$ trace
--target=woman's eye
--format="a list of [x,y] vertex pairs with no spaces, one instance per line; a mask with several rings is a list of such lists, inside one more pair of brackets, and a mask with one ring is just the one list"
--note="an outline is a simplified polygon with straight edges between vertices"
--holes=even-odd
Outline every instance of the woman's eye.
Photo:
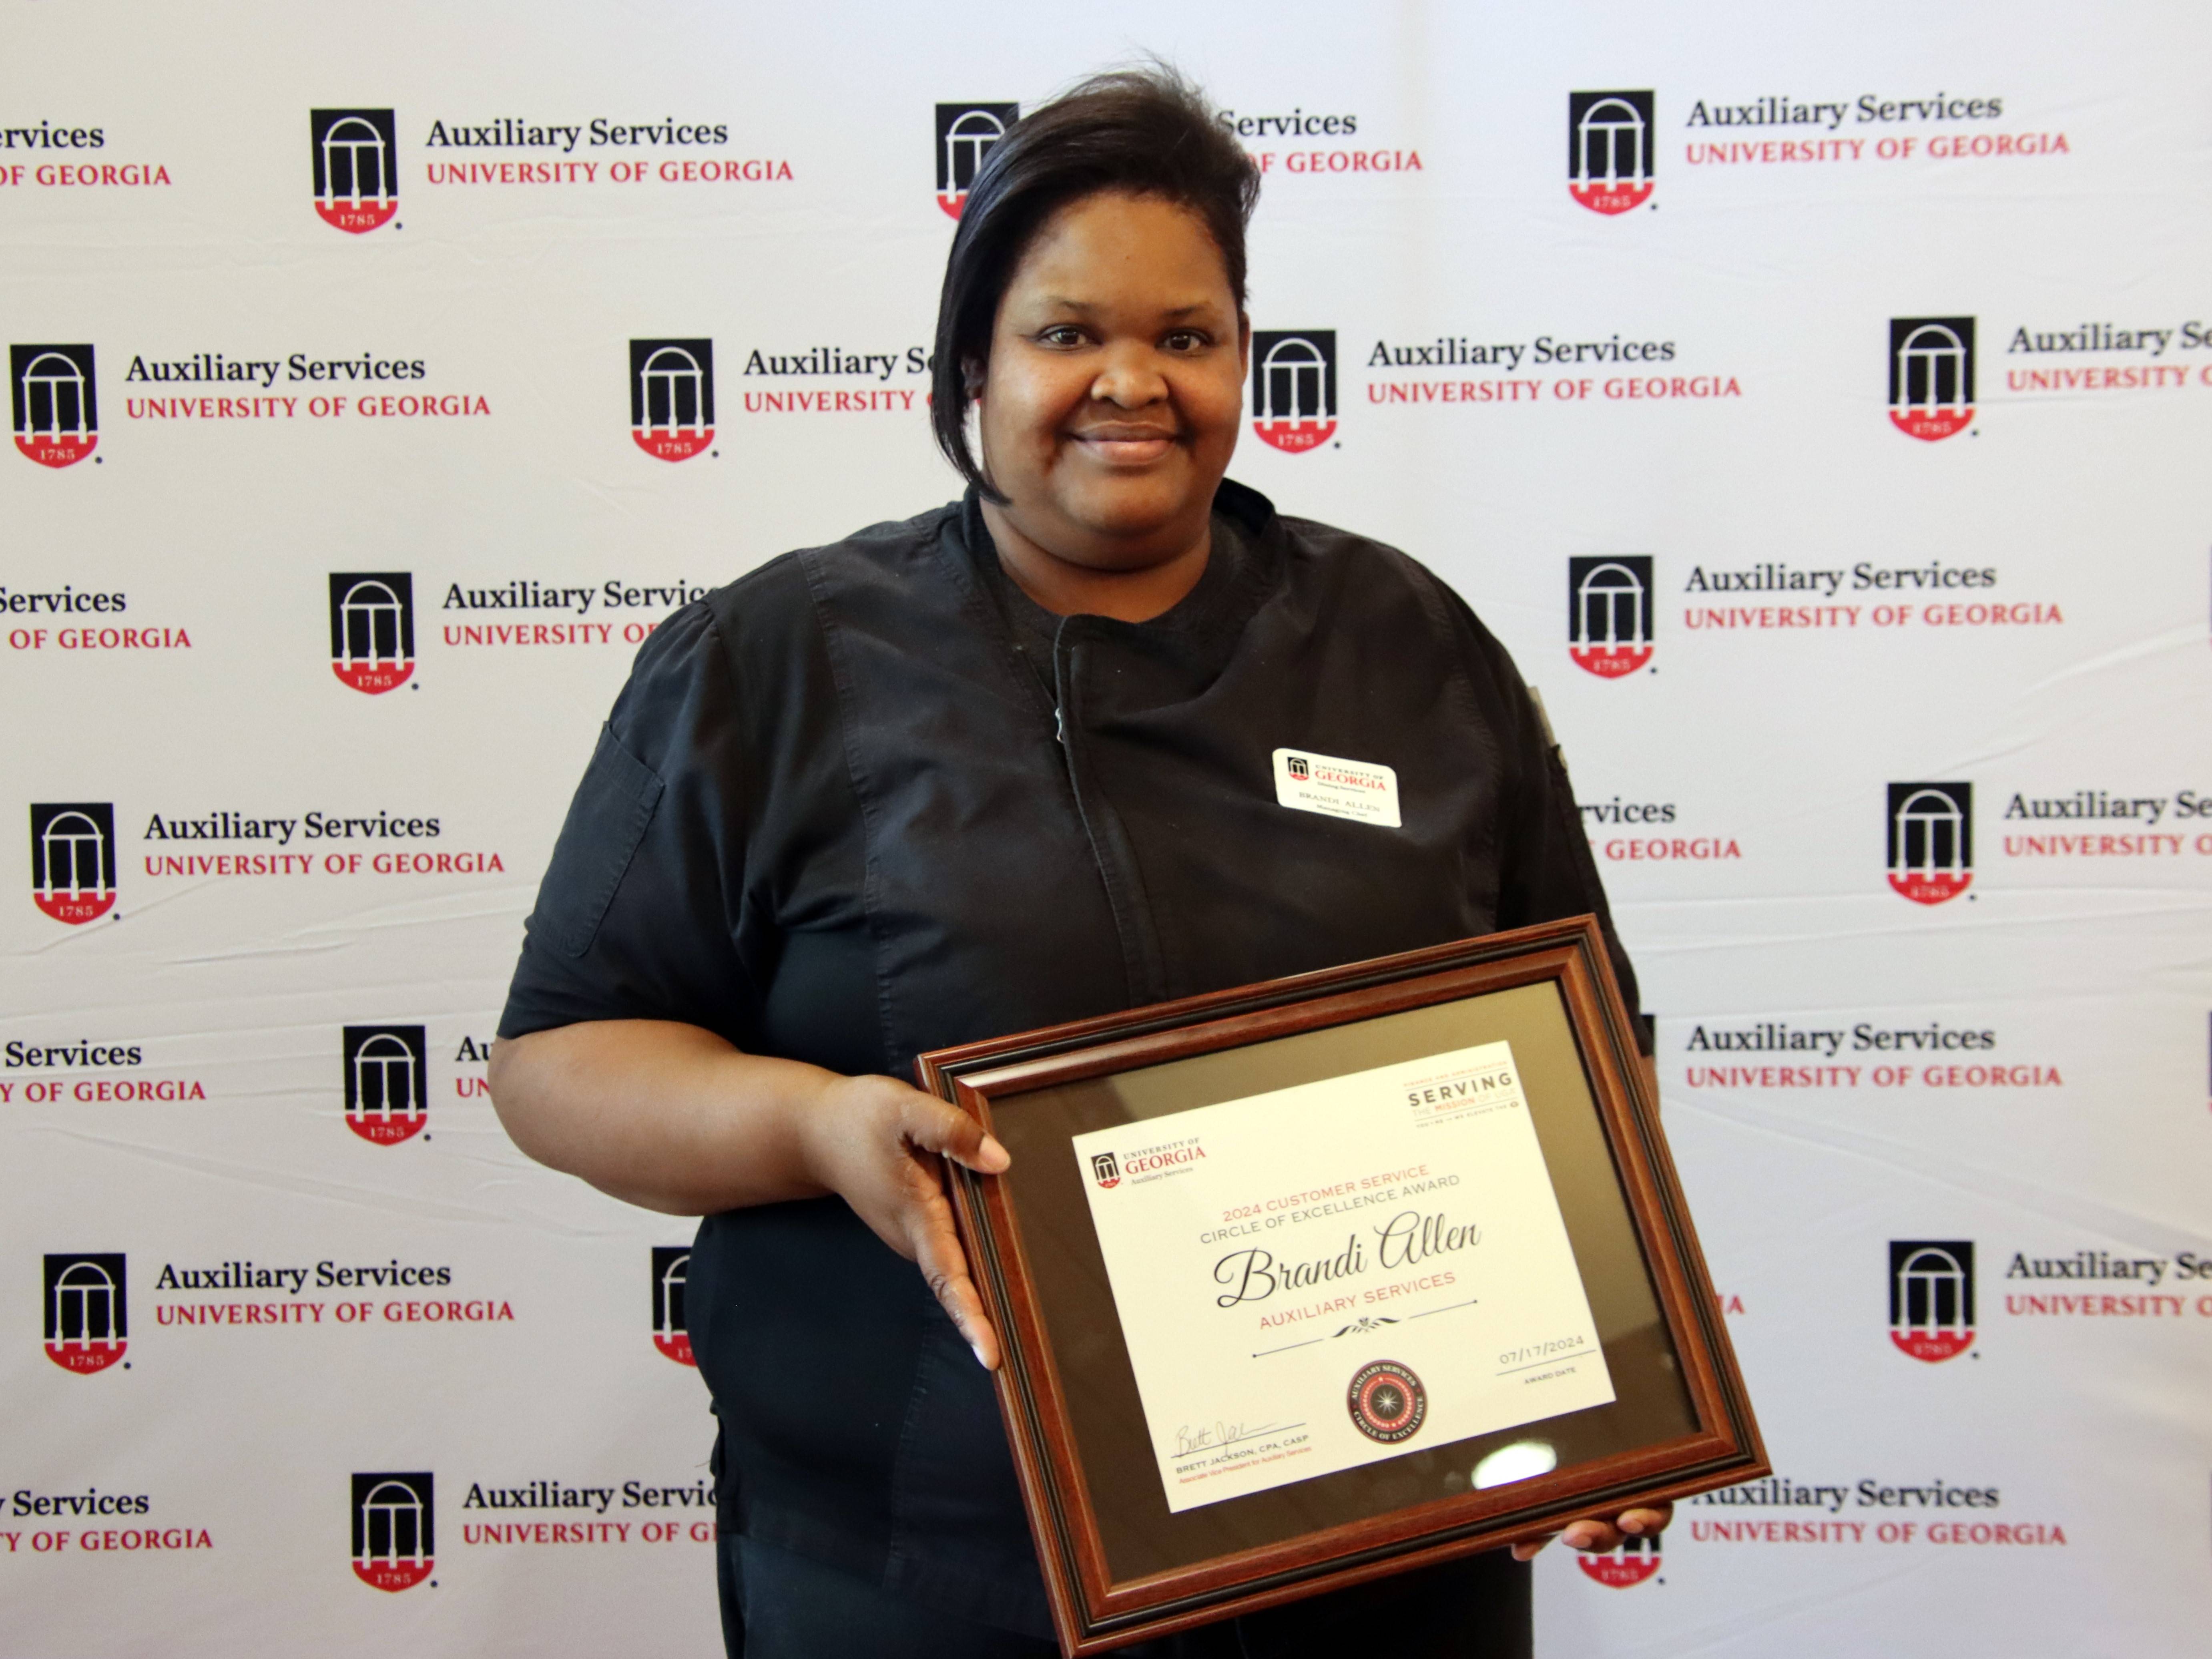
[[1072,326],[1061,325],[1047,328],[1037,336],[1041,343],[1056,347],[1071,347],[1083,343],[1083,336],[1080,331]]
[[1164,343],[1169,350],[1177,352],[1190,352],[1202,349],[1206,343],[1206,337],[1203,333],[1193,331],[1180,331],[1168,336]]

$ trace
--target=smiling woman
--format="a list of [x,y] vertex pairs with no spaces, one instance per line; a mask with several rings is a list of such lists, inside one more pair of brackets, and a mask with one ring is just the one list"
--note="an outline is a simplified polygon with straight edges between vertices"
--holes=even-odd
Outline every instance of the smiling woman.
[[[1042,1584],[989,1378],[1000,1351],[952,1230],[940,1159],[994,1174],[1011,1159],[970,1118],[899,1080],[927,1050],[1607,908],[1563,772],[1512,663],[1459,598],[1403,553],[1302,519],[1227,479],[1247,364],[1244,233],[1259,188],[1253,164],[1195,88],[1158,70],[1094,77],[1018,123],[994,145],[967,193],[941,299],[932,422],[968,490],[963,501],[775,560],[677,612],[647,640],[585,774],[539,893],[489,1068],[495,1105],[526,1152],[636,1204],[704,1218],[686,1281],[691,1342],[718,1413],[719,1557],[729,1650],[748,1656],[1043,1656],[1054,1651]],[[1386,1638],[1406,1656],[1527,1653],[1528,1577],[1502,1553],[1428,1568],[1127,1650],[1182,1656],[1336,1655]],[[1615,1524],[1593,1516],[1567,1528],[1570,1542],[1609,1548]],[[1620,1527],[1656,1531],[1666,1516],[1638,1510]]]

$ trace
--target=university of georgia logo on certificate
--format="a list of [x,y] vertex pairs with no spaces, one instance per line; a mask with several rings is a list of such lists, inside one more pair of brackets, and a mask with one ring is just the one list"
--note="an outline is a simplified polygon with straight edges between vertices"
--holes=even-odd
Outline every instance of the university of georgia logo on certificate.
[[1427,1394],[1417,1376],[1408,1368],[1395,1361],[1379,1360],[1363,1366],[1352,1377],[1347,1394],[1347,1406],[1353,1425],[1370,1438],[1387,1444],[1410,1439],[1421,1427],[1427,1412]]
[[1113,1188],[1120,1184],[1121,1174],[1115,1153],[1110,1151],[1103,1151],[1093,1155],[1091,1161],[1092,1175],[1097,1184],[1103,1188]]

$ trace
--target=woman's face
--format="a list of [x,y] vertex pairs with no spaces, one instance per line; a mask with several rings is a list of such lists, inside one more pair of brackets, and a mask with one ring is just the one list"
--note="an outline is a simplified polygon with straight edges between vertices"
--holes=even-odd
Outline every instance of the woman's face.
[[985,469],[1011,504],[1004,514],[1027,538],[1061,560],[1097,570],[1139,570],[1185,553],[1205,532],[1213,495],[1232,454],[1240,423],[1248,325],[1239,315],[1219,252],[1200,220],[1183,207],[1156,198],[1108,191],[1077,199],[1049,219],[1026,251],[1000,301],[978,409]]

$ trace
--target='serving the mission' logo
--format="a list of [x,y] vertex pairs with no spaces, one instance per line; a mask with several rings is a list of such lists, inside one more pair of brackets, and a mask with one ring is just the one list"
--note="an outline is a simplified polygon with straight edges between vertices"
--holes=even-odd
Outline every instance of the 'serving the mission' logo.
[[1656,1574],[1662,1565],[1661,1544],[1659,1539],[1626,1535],[1613,1551],[1601,1553],[1577,1552],[1576,1559],[1583,1573],[1594,1581],[1611,1588],[1628,1588],[1644,1583]]
[[1648,90],[1573,92],[1569,94],[1570,192],[1581,205],[1601,214],[1618,215],[1639,206],[1650,198],[1654,187],[1654,93]]
[[1312,450],[1328,440],[1337,428],[1336,337],[1334,330],[1255,331],[1251,346],[1253,373],[1251,396],[1255,431],[1273,447],[1294,453]]
[[1019,104],[1010,103],[939,103],[936,106],[936,199],[942,210],[955,219],[960,218],[967,193],[990,149],[1019,118]]
[[427,1048],[425,1029],[422,1024],[348,1025],[342,1029],[345,1121],[355,1133],[379,1146],[398,1144],[421,1132],[427,1121]]
[[39,464],[59,469],[82,460],[96,448],[98,432],[94,346],[82,344],[10,344],[11,416],[15,444],[21,453]]
[[712,339],[633,339],[629,343],[631,428],[635,442],[648,454],[672,463],[687,459],[709,447],[715,429]]
[[51,918],[73,926],[95,920],[111,909],[116,900],[116,849],[112,805],[109,803],[52,803],[30,805],[32,889],[35,904]]
[[337,678],[346,686],[374,696],[395,689],[411,678],[415,659],[410,572],[332,573],[328,577],[331,666]]
[[401,1592],[427,1577],[434,1566],[434,1505],[432,1473],[354,1473],[351,1477],[351,1532],[353,1571],[362,1582],[382,1591]]
[[1975,318],[1964,316],[1940,318],[1899,318],[1891,319],[1889,334],[1888,400],[1890,418],[1900,431],[1927,441],[1941,441],[1967,427],[1973,416],[1975,398]]
[[1116,1157],[1112,1151],[1107,1150],[1092,1154],[1091,1165],[1094,1181],[1100,1188],[1110,1189],[1119,1185],[1121,1178]]
[[398,185],[395,112],[388,109],[318,109],[310,112],[315,207],[319,216],[333,227],[352,234],[363,234],[382,226],[396,214]]
[[125,1256],[120,1253],[101,1254],[47,1254],[44,1259],[44,1347],[49,1358],[67,1371],[82,1376],[103,1370],[122,1359],[127,1346]]
[[1889,1314],[1892,1341],[1905,1354],[1932,1364],[1949,1359],[1970,1347],[1974,1339],[1974,1245],[1970,1240],[1890,1242],[1889,1247]]
[[1650,556],[1607,556],[1569,558],[1570,607],[1569,627],[1570,655],[1578,666],[1603,678],[1620,678],[1644,666],[1653,655],[1653,561]]
[[691,1249],[688,1247],[653,1247],[651,1253],[653,1342],[657,1349],[670,1360],[686,1365],[696,1365],[689,1334],[685,1299]]
[[1900,895],[1917,902],[1931,905],[1945,902],[1965,892],[1972,880],[1972,784],[1967,782],[1947,783],[1893,783],[1887,786],[1887,870],[1889,884]]

